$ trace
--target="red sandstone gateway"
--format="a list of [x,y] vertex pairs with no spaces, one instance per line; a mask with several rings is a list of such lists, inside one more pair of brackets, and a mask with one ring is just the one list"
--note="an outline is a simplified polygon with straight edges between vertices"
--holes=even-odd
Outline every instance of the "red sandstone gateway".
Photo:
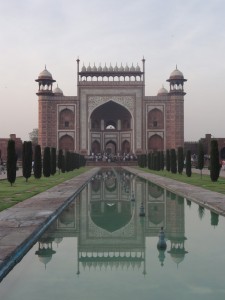
[[36,80],[38,84],[39,122],[39,143],[43,149],[46,146],[73,151],[85,155],[109,153],[114,156],[120,156],[124,154],[135,155],[156,150],[176,149],[184,146],[184,97],[185,93],[183,87],[186,80],[181,72],[176,68],[167,80],[169,84],[169,91],[163,86],[156,95],[150,96],[145,95],[145,85],[151,83],[145,82],[145,58],[141,60],[142,68],[138,64],[124,65],[97,65],[83,64],[80,68],[80,60],[77,58],[77,96],[65,96],[58,86],[53,89],[54,80],[51,74],[46,68],[41,72]]

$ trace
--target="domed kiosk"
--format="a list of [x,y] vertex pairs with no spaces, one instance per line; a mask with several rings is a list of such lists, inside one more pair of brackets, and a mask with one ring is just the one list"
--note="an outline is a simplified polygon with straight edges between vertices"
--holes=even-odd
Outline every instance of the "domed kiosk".
[[170,75],[169,79],[166,80],[170,83],[170,93],[182,93],[180,94],[185,95],[183,87],[185,81],[187,81],[187,79],[184,79],[183,73],[179,70],[177,69],[177,65],[176,68]]
[[45,68],[40,74],[39,73],[38,79],[34,80],[39,83],[39,89],[37,95],[49,95],[53,94],[52,91],[52,84],[56,81],[52,78],[52,74],[46,69],[46,65]]

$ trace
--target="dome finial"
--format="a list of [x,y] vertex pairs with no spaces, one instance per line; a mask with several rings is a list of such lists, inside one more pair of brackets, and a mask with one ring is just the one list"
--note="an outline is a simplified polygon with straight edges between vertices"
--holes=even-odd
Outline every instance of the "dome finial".
[[176,65],[176,71],[177,69],[177,63]]

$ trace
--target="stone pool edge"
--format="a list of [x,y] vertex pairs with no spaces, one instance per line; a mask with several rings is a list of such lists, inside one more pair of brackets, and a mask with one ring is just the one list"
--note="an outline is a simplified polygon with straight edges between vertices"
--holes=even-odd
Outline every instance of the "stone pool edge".
[[42,193],[36,195],[1,212],[0,213],[0,283],[3,279],[23,257],[37,241],[40,236],[47,228],[59,215],[67,205],[69,205],[91,179],[100,169],[98,166],[82,174],[53,187]]
[[207,209],[220,215],[225,216],[225,195],[220,193],[207,190],[199,187],[184,183],[157,175],[140,170],[130,167],[123,167],[123,169],[127,170],[135,175],[152,182],[176,194],[194,202]]

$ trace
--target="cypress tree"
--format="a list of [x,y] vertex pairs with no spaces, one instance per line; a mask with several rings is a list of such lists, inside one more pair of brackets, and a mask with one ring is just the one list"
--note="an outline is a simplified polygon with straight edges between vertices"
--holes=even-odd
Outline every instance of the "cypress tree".
[[191,166],[191,152],[192,151],[188,150],[186,156],[186,173],[187,177],[191,177],[192,173]]
[[138,156],[138,166],[142,168],[145,168],[147,165],[147,155],[146,154],[142,154]]
[[219,157],[218,142],[216,140],[212,140],[211,143],[210,161],[210,174],[211,180],[212,182],[216,182],[218,180],[220,171],[220,167]]
[[211,215],[211,225],[216,226],[218,225],[219,219],[219,215],[216,213],[212,211],[210,211]]
[[153,152],[153,170],[157,170],[157,156],[156,152]]
[[142,166],[144,169],[147,165],[147,155],[146,154],[142,154]]
[[41,149],[40,145],[36,145],[34,151],[34,176],[36,179],[40,179],[42,175],[42,164]]
[[170,154],[171,173],[176,174],[177,172],[177,162],[176,153],[175,149],[171,149]]
[[65,171],[68,172],[70,171],[70,152],[68,151],[66,151],[65,156]]
[[56,172],[56,148],[52,147],[51,150],[51,155],[50,153],[51,159],[51,175],[54,175]]
[[74,168],[79,169],[80,167],[80,155],[78,153],[74,153]]
[[61,164],[61,169],[62,173],[65,173],[66,169],[65,168],[65,157],[62,153]]
[[201,173],[201,179],[202,177],[202,170],[204,167],[204,150],[203,145],[201,141],[199,141],[198,146],[198,169],[200,169]]
[[76,168],[76,164],[78,169],[79,167],[79,154],[75,153],[71,153],[71,170],[74,170]]
[[151,165],[150,163],[151,167],[151,170],[155,169],[154,168],[154,154],[155,153],[151,152]]
[[151,153],[148,153],[148,169],[151,169]]
[[80,162],[82,167],[86,165],[86,160],[84,156],[85,155],[80,155]]
[[27,183],[28,179],[29,178],[31,177],[32,167],[32,158],[33,154],[32,147],[32,142],[30,141],[24,141],[23,145],[22,160],[23,176],[26,180]]
[[159,171],[160,171],[161,167],[160,166],[160,151],[157,151],[156,158],[157,156],[156,160],[157,158],[156,170]]
[[200,219],[202,219],[205,213],[205,211],[204,207],[203,207],[199,205],[198,210],[198,214]]
[[166,151],[166,169],[169,173],[171,169],[170,160],[170,151],[168,148]]
[[165,164],[164,159],[164,152],[162,151],[160,151],[160,170],[164,170],[164,162]]
[[137,162],[139,167],[141,167],[141,155],[137,155]]
[[60,170],[62,170],[62,162],[63,152],[61,148],[58,153],[58,169],[60,174]]
[[44,177],[50,177],[51,173],[51,158],[50,147],[46,147],[44,148],[43,163],[43,173]]
[[178,173],[182,175],[183,170],[184,166],[184,160],[183,147],[178,147],[178,158],[177,156],[178,164]]
[[8,142],[7,149],[7,180],[10,182],[11,186],[15,182],[16,178],[16,171],[17,157],[15,149],[15,141],[10,139]]

